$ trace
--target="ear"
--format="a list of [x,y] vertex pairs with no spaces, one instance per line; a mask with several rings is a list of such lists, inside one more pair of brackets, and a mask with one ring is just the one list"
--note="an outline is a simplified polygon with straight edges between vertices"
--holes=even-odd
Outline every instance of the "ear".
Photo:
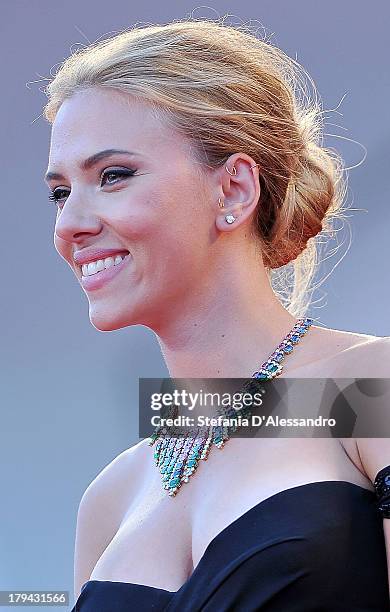
[[259,168],[255,161],[249,156],[244,153],[238,153],[229,157],[221,170],[220,181],[220,187],[222,192],[220,198],[224,205],[223,209],[218,206],[218,197],[216,198],[217,202],[217,207],[216,226],[221,231],[233,231],[238,227],[249,222],[254,214],[260,197]]

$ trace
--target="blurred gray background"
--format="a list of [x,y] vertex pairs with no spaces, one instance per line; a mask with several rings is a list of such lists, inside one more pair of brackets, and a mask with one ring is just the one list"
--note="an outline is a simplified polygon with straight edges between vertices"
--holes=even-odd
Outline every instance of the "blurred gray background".
[[0,589],[66,589],[73,600],[73,549],[77,507],[83,491],[100,470],[120,452],[138,441],[137,426],[138,377],[168,375],[153,333],[141,326],[110,333],[98,333],[89,322],[87,301],[69,267],[58,256],[53,245],[54,205],[49,202],[42,178],[47,166],[50,127],[40,116],[46,99],[40,90],[52,67],[69,55],[71,48],[140,22],[162,23],[189,16],[213,18],[230,13],[229,24],[258,20],[274,43],[305,66],[317,85],[325,109],[338,109],[338,113],[328,113],[326,132],[331,134],[324,143],[343,154],[347,166],[356,166],[367,155],[364,163],[349,172],[348,204],[360,210],[350,213],[350,225],[338,239],[345,244],[324,264],[322,275],[328,274],[350,246],[349,251],[317,293],[320,303],[308,313],[327,327],[382,336],[390,335],[388,266],[389,256],[389,137],[388,104],[390,97],[388,61],[389,53],[388,29],[390,6],[386,0],[371,3],[333,0],[267,1],[231,1],[208,2],[206,8],[191,2],[133,2],[112,0],[106,5],[89,0],[64,2],[3,0],[0,24],[3,66],[1,102],[3,135],[1,141],[3,195],[1,221],[1,422]]

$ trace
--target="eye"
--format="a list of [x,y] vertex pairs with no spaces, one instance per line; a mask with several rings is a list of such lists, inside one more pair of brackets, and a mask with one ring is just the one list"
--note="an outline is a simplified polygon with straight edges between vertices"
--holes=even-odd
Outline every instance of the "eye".
[[[63,188],[56,188],[51,192],[49,196],[48,195],[49,200],[53,201],[57,204],[61,201],[68,195],[69,195],[69,190],[67,190]],[[64,194],[66,195],[64,197],[63,193]]]
[[116,184],[117,180],[110,180],[113,179],[123,178],[127,178],[133,175],[137,171],[134,169],[126,169],[123,168],[119,169],[113,169],[105,170],[101,175],[101,180],[106,179],[106,183],[101,183],[109,185]]
[[[122,168],[118,169],[114,169],[106,170],[102,173],[100,177],[101,181],[101,186],[106,185],[113,185],[117,183],[119,178],[127,178],[134,175],[136,171],[135,169],[129,169]],[[52,191],[49,196],[49,200],[54,201],[57,205],[65,199],[70,193],[69,189],[67,189],[60,187],[58,187]],[[104,178],[107,182],[102,182]],[[63,205],[58,208],[62,208]]]

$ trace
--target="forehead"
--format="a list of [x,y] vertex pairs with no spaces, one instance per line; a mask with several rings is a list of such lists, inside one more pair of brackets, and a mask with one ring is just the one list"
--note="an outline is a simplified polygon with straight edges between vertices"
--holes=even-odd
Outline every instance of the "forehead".
[[51,166],[62,164],[67,158],[85,157],[99,150],[111,148],[138,150],[146,155],[161,149],[171,149],[174,144],[176,148],[180,138],[178,134],[169,129],[162,119],[156,116],[151,106],[136,99],[128,94],[114,89],[92,88],[75,94],[63,102],[58,111],[52,126],[49,160]]

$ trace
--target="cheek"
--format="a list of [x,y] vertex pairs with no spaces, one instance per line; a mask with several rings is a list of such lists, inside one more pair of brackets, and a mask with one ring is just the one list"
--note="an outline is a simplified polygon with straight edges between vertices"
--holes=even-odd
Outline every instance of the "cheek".
[[156,199],[152,202],[148,202],[148,206],[140,208],[118,218],[118,229],[124,242],[134,258],[136,270],[147,282],[149,291],[151,283],[156,283],[156,289],[162,285],[168,290],[168,285],[176,285],[176,278],[183,279],[191,277],[196,268],[202,253],[206,251],[204,243],[200,248],[198,241],[199,236],[189,220],[185,210],[171,201],[168,209],[165,202]]
[[172,240],[183,239],[183,235],[191,236],[191,221],[188,211],[190,205],[177,195],[179,194],[166,191],[149,192],[146,196],[133,194],[130,202],[124,201],[116,209],[115,213],[110,213],[110,218],[105,220],[121,235],[137,242],[148,241],[163,241],[167,247],[166,240]]
[[214,221],[207,214],[207,208],[202,197],[198,197],[191,185],[185,189],[171,181],[154,190],[150,189],[147,194],[133,192],[129,200],[125,198],[115,209],[115,217],[111,208],[110,219],[105,219],[122,239],[139,264],[142,262],[142,268],[147,267],[151,273],[155,272],[161,274],[164,269],[169,276],[176,270],[190,269],[192,265],[195,271],[207,257],[211,238],[210,224]]

